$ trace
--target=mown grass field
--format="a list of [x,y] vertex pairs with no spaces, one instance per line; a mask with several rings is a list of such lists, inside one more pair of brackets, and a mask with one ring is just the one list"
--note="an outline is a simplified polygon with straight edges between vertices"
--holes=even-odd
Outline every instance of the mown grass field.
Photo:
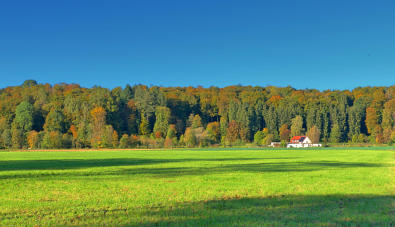
[[393,148],[351,149],[264,150],[240,149],[131,151],[42,152],[0,152],[0,226],[176,226],[342,226],[395,226],[395,152]]

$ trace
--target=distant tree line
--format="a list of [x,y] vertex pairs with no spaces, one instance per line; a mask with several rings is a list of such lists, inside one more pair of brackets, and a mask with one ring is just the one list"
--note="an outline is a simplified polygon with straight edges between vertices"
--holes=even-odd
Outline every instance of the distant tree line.
[[111,90],[103,87],[83,88],[76,84],[39,84],[33,80],[27,80],[21,86],[9,87],[0,90],[0,148],[101,148],[170,147],[190,147],[220,145],[225,146],[240,145],[253,142],[258,145],[266,145],[273,141],[288,142],[291,136],[300,135],[308,135],[314,142],[387,143],[395,142],[395,86],[385,87],[362,87],[343,91],[333,90],[320,91],[312,89],[297,90],[291,87],[275,87],[229,86],[224,88],[212,87],[208,88],[198,87],[162,87],[141,85],[118,87]]

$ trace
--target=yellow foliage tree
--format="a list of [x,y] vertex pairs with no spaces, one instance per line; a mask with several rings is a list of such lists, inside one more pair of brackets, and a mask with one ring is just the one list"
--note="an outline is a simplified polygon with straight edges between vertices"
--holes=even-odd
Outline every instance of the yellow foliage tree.
[[33,130],[29,132],[27,136],[27,140],[29,148],[30,149],[36,148],[38,147],[39,137],[38,132],[34,130]]
[[103,142],[104,137],[106,122],[106,112],[103,107],[95,107],[97,108],[92,109],[91,113],[92,121],[91,125],[92,133],[91,142],[92,146],[97,147],[101,147],[104,142],[104,140]]

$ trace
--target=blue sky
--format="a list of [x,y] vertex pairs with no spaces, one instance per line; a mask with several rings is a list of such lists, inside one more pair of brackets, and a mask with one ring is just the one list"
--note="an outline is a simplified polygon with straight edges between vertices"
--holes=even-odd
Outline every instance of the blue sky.
[[386,86],[395,85],[395,1],[343,1],[287,1],[283,0],[263,1],[202,0],[196,1],[151,0],[137,1],[89,1],[79,0],[57,1],[15,1],[2,1],[0,8],[0,69],[1,87],[18,85],[27,79],[35,79],[41,83],[78,83],[86,87],[97,85],[110,88],[127,84],[139,84],[169,86],[224,86],[236,84],[258,86],[291,86],[296,88],[339,89],[350,89],[360,86]]

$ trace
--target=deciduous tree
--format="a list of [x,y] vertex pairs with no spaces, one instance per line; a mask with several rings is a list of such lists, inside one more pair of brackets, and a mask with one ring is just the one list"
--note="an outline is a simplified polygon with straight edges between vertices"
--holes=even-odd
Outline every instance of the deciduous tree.
[[171,113],[169,108],[167,107],[158,106],[156,109],[155,116],[156,114],[156,119],[154,127],[154,133],[160,133],[161,136],[159,137],[166,137],[167,129],[168,131],[170,117]]
[[288,125],[287,124],[283,124],[280,128],[279,131],[280,135],[278,136],[280,136],[280,140],[283,141],[289,141],[291,132],[288,128]]
[[320,134],[321,134],[319,129],[314,125],[308,130],[307,135],[310,139],[311,139],[312,143],[316,144],[319,143],[320,138]]
[[294,136],[298,136],[302,135],[303,131],[303,118],[299,115],[297,116],[296,117],[292,119],[291,131],[291,135],[292,137]]
[[37,131],[35,131],[33,130],[29,132],[27,136],[28,147],[31,149],[36,148],[38,148],[39,144],[39,135]]

